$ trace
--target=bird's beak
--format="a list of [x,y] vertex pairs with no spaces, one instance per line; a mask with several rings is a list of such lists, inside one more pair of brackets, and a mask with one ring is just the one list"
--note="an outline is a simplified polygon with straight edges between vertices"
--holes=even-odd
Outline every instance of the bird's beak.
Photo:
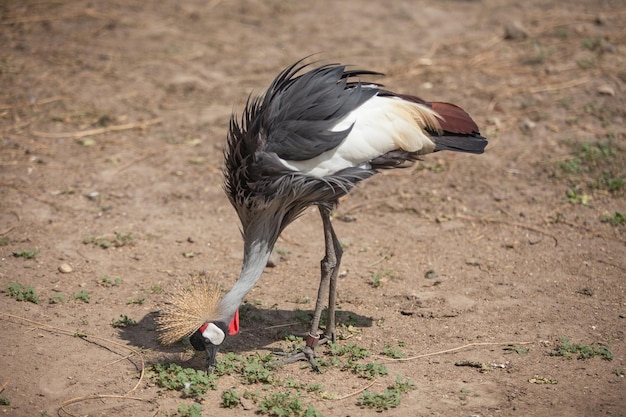
[[211,343],[206,343],[205,346],[205,350],[207,354],[207,372],[210,373],[214,367],[216,360],[217,354],[219,350],[220,346],[219,345],[215,345]]

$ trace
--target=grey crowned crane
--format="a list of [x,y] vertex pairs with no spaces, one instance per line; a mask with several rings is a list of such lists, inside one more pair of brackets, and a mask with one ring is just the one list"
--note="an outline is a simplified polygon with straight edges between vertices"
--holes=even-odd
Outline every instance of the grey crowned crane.
[[[332,64],[313,67],[298,61],[281,72],[261,97],[249,98],[240,122],[235,116],[231,118],[225,153],[225,190],[240,219],[244,245],[243,264],[239,278],[221,300],[212,296],[200,309],[199,321],[185,324],[185,332],[175,331],[176,323],[161,321],[162,341],[169,342],[191,333],[190,341],[197,350],[206,350],[209,370],[214,364],[217,353],[225,338],[238,332],[238,310],[245,296],[259,280],[280,233],[310,206],[317,205],[322,220],[326,254],[321,262],[321,279],[313,318],[303,351],[288,360],[307,359],[316,370],[314,349],[321,340],[335,340],[335,302],[338,271],[342,255],[342,249],[331,222],[331,212],[338,206],[338,200],[360,182],[375,174],[378,170],[406,166],[426,154],[444,150],[482,154],[488,141],[480,135],[477,125],[465,111],[456,105],[440,102],[428,102],[414,96],[394,93],[377,84],[362,82],[360,77],[383,75],[374,71],[350,69],[343,65]],[[318,327],[328,293],[328,319],[324,334],[320,336]]]

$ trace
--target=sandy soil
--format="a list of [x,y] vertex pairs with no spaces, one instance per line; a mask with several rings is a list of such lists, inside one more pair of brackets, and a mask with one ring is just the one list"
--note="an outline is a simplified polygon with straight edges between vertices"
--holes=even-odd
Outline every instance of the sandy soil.
[[[392,90],[459,104],[470,112],[490,141],[485,155],[436,154],[410,169],[383,173],[369,180],[342,201],[334,222],[345,251],[339,288],[340,321],[353,320],[349,340],[376,353],[370,360],[385,362],[390,374],[370,382],[333,367],[318,375],[297,363],[274,371],[278,380],[323,384],[327,397],[303,392],[303,401],[327,416],[363,416],[379,414],[356,404],[361,389],[380,392],[400,374],[417,383],[387,415],[460,416],[626,416],[625,360],[626,298],[626,226],[600,221],[626,212],[623,183],[625,159],[626,7],[622,1],[513,1],[509,0],[361,2],[227,1],[5,1],[0,3],[0,279],[0,381],[3,416],[90,415],[164,416],[193,401],[156,386],[148,371],[156,361],[171,361],[202,369],[203,355],[194,356],[181,344],[166,348],[158,345],[153,319],[176,282],[203,271],[228,288],[238,276],[242,251],[237,219],[221,188],[222,150],[230,114],[241,110],[250,91],[261,92],[282,68],[310,53],[321,61],[349,63],[386,73],[381,81]],[[286,332],[305,332],[298,312],[312,310],[323,249],[320,218],[313,209],[287,229],[277,244],[277,265],[267,271],[247,299],[241,334],[222,349],[248,355],[279,346]],[[254,415],[256,408],[220,408],[223,390],[264,389],[225,375],[201,403],[206,416]],[[563,337],[582,345],[607,347],[614,359],[550,356]],[[579,153],[579,144],[609,143],[611,151],[591,161]],[[399,346],[407,357],[434,354],[397,363],[377,354],[387,345]],[[11,283],[34,288],[39,304],[11,298]],[[121,329],[111,326],[122,314],[137,321],[137,325]],[[610,190],[601,184],[607,169],[618,183]],[[507,39],[504,28],[516,20],[523,27]],[[579,171],[563,169],[577,158],[584,167]],[[487,365],[484,370],[458,365],[469,361]],[[508,342],[517,346],[519,354],[506,349]]]

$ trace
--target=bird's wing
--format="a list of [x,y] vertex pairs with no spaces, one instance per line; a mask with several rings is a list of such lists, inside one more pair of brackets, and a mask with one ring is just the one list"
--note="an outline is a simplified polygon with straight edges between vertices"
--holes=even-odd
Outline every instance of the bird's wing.
[[265,96],[263,106],[265,111],[264,126],[267,136],[263,152],[276,153],[281,159],[299,161],[309,160],[338,146],[350,132],[351,125],[344,125],[342,129],[333,128],[350,113],[377,93],[378,89],[372,86],[366,87],[354,82],[348,82],[348,78],[375,73],[368,71],[346,71],[344,66],[327,65],[312,70],[296,77],[295,73],[301,68],[290,68],[273,82]]
[[369,168],[369,162],[392,151],[399,150],[415,154],[425,154],[435,151],[435,143],[428,132],[442,132],[441,121],[435,111],[429,106],[391,96],[374,96],[352,111],[332,127],[332,131],[343,131],[350,129],[344,140],[333,148],[308,160],[291,160],[283,157],[283,163],[291,169],[322,177],[330,175],[347,168],[358,167]]

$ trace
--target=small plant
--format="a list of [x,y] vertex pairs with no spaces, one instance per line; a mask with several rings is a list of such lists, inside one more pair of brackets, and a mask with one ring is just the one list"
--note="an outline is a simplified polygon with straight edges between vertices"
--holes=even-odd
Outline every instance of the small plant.
[[3,395],[0,395],[0,405],[7,406],[9,406],[11,403],[9,399]]
[[387,375],[388,373],[387,369],[384,364],[373,363],[360,364],[356,364],[349,361],[344,367],[344,369],[348,369],[358,376],[362,378],[370,379],[374,379],[380,376]]
[[65,295],[61,293],[57,293],[59,294],[54,294],[50,295],[49,300],[49,304],[60,304],[64,302],[65,302]]
[[81,301],[85,303],[89,303],[91,299],[91,298],[88,292],[84,290],[82,290],[77,293],[74,294],[73,297],[76,301],[77,300]]
[[112,327],[117,328],[121,328],[129,326],[133,326],[137,325],[137,322],[133,319],[125,315],[120,315],[119,319],[115,320],[112,321]]
[[380,288],[382,285],[381,279],[381,275],[377,273],[372,273],[371,278],[370,285],[374,288]]
[[622,369],[616,369],[612,372],[617,376],[620,377],[624,377],[625,373],[626,372]]
[[83,244],[91,244],[95,246],[97,246],[103,249],[107,249],[113,244],[110,240],[103,237],[87,237],[83,239]]
[[380,412],[392,408],[397,407],[400,403],[403,394],[416,388],[416,384],[407,378],[406,379],[399,375],[397,375],[394,384],[388,386],[386,390],[381,393],[374,394],[367,390],[358,398],[357,405],[363,408],[373,408]]
[[523,347],[519,345],[510,345],[502,349],[506,351],[506,353],[516,353],[519,355],[524,355],[528,353],[529,349]]
[[122,281],[121,278],[112,278],[108,275],[104,275],[104,276],[100,278],[99,283],[102,286],[107,288],[111,287],[118,286],[120,285]]
[[135,298],[128,298],[126,304],[130,305],[133,304],[137,305],[141,305],[145,302],[146,298],[147,297],[139,297]]
[[404,357],[405,356],[403,352],[396,348],[391,346],[391,344],[387,343],[386,343],[381,353],[385,356],[387,356],[395,359],[399,359]]
[[222,407],[227,408],[233,408],[239,405],[240,403],[240,397],[236,390],[232,389],[231,389],[224,391],[222,394]]
[[297,394],[293,394],[281,392],[275,392],[269,394],[259,402],[259,413],[279,417],[323,417],[312,405],[305,408],[305,406]]
[[626,224],[626,215],[620,212],[615,212],[611,213],[607,213],[602,216],[601,221],[601,222],[606,223],[608,223],[613,226],[620,226]]
[[39,305],[39,299],[35,291],[34,287],[30,286],[23,286],[18,283],[13,283],[8,285],[7,286],[7,292],[9,296],[13,298],[17,301],[26,301],[34,303]]
[[217,387],[215,382],[217,377],[213,374],[207,374],[206,372],[190,368],[184,368],[171,362],[170,364],[155,364],[153,367],[155,383],[159,386],[170,390],[181,391],[184,396],[194,398],[202,398],[208,390],[215,390]]
[[40,252],[38,249],[34,248],[34,249],[26,250],[22,250],[14,251],[12,256],[19,257],[26,259],[34,259],[38,254],[39,256]]
[[573,189],[569,189],[566,193],[566,195],[570,203],[574,204],[589,205],[590,201],[591,201],[591,197],[578,191]]
[[101,236],[93,237],[87,237],[83,239],[83,244],[91,244],[99,247],[103,249],[107,249],[112,246],[115,247],[120,247],[132,244],[134,239],[131,233],[127,233],[123,234],[115,231],[113,238],[109,238]]
[[151,286],[149,291],[153,294],[159,294],[163,293],[164,290],[161,284],[162,283],[156,283]]
[[248,384],[261,383],[266,383],[271,384],[273,381],[273,377],[271,373],[271,370],[265,367],[265,363],[253,356],[249,356],[246,361],[241,370],[241,375],[243,382]]
[[595,356],[598,356],[606,360],[612,360],[613,356],[609,350],[605,346],[598,344],[587,345],[571,343],[568,338],[560,338],[560,344],[556,349],[549,353],[552,356],[560,356],[570,358],[574,355],[580,360],[584,360],[589,359]]
[[331,351],[331,355],[336,356],[348,356],[348,361],[352,361],[366,358],[371,355],[370,351],[364,348],[360,347],[354,343],[349,343],[345,345],[341,346],[335,343],[329,342],[328,345]]
[[195,403],[190,405],[182,404],[179,405],[176,413],[171,416],[173,417],[175,416],[180,417],[202,417],[202,405]]

